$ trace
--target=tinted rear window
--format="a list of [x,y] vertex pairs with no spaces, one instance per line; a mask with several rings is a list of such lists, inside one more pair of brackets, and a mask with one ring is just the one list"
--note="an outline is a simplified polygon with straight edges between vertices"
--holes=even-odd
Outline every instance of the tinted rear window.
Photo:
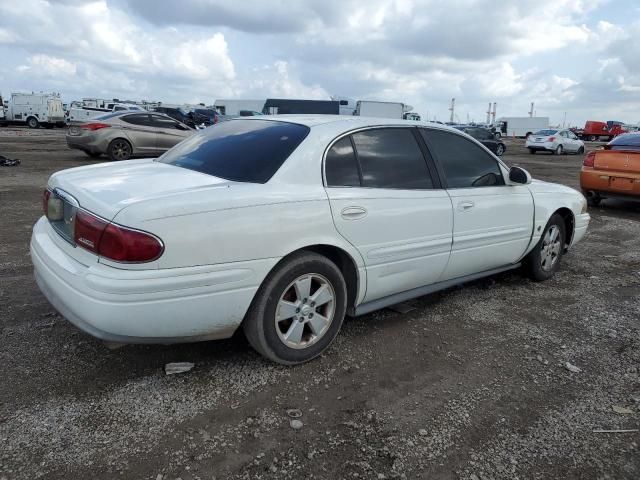
[[607,144],[606,149],[619,150],[640,150],[640,134],[636,133],[631,134],[623,134],[616,137],[610,142]]
[[231,120],[208,128],[182,142],[159,158],[160,162],[178,166],[233,181],[256,183],[266,183],[309,133],[309,128],[298,124],[274,121],[256,120]]
[[546,130],[541,130],[534,133],[534,135],[539,136],[548,136],[556,134],[558,132],[557,130],[545,129]]

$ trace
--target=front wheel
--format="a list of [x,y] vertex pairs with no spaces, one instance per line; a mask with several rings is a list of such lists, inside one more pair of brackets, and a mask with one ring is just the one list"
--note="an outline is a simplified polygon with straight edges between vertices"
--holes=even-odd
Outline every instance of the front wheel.
[[563,146],[559,144],[555,151],[555,155],[562,155],[564,153]]
[[530,277],[535,281],[543,281],[552,277],[558,270],[563,255],[566,235],[564,220],[560,215],[554,214],[551,218],[546,226],[541,239],[531,252],[528,255],[525,262]]
[[503,155],[505,150],[504,145],[500,144],[498,144],[496,148],[496,154],[497,156],[501,156]]
[[29,128],[34,129],[38,128],[39,127],[39,123],[37,119],[35,117],[31,117],[27,120],[27,124]]
[[580,155],[584,154],[584,147],[580,146],[577,152],[578,155]]
[[256,294],[243,323],[243,329],[251,346],[262,355],[275,362],[288,365],[299,364],[310,360],[321,354],[333,341],[340,329],[346,312],[347,292],[345,280],[341,272],[336,265],[325,257],[311,252],[300,252],[283,261],[267,278]]

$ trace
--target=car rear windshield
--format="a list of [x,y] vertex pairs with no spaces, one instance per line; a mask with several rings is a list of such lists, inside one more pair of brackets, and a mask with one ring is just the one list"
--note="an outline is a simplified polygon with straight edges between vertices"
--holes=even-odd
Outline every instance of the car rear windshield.
[[182,142],[159,158],[159,162],[170,164],[233,181],[256,183],[266,183],[275,173],[290,155],[306,137],[310,131],[309,127],[292,123],[276,121],[239,119],[224,122],[208,128]]
[[630,134],[623,134],[618,136],[611,141],[607,144],[606,149],[617,150],[640,150],[640,133],[632,133]]
[[557,133],[557,130],[545,129],[547,130],[541,130],[536,132],[534,135],[541,136],[548,136],[553,135]]

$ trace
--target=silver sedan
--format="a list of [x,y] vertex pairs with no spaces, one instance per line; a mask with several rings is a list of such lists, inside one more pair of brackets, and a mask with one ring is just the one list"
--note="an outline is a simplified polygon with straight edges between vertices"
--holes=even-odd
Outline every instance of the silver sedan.
[[113,161],[120,160],[126,160],[133,157],[155,157],[160,155],[194,133],[195,131],[186,125],[164,114],[145,112],[119,112],[102,116],[80,125],[73,125],[69,127],[66,137],[67,144],[70,148],[82,150],[88,155],[95,158],[105,154]]

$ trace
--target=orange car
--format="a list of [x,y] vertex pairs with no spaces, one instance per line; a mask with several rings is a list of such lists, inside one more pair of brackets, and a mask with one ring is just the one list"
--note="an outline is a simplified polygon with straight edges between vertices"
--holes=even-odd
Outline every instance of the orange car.
[[590,151],[585,157],[580,176],[580,183],[582,191],[591,206],[597,206],[603,198],[614,197],[635,197],[640,198],[640,133],[626,133],[615,138],[605,146],[603,150]]

